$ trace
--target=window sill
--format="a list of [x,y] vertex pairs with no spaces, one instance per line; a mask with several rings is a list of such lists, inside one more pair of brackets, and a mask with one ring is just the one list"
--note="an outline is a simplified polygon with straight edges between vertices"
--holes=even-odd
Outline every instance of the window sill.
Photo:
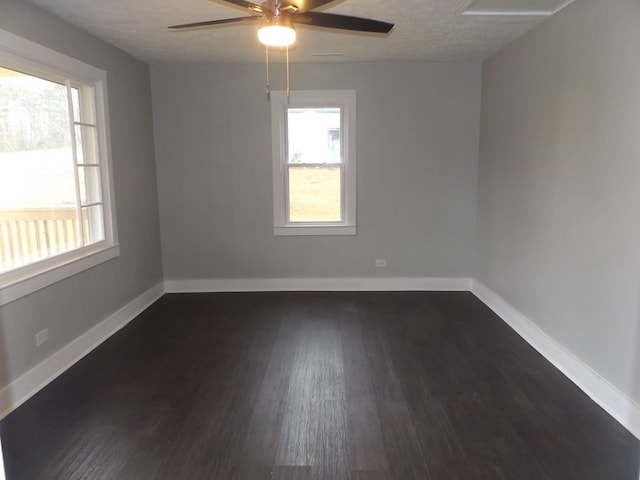
[[[0,276],[0,306],[4,305],[58,282],[119,256],[120,252],[118,244],[107,244],[103,243],[70,253],[71,255],[60,255],[23,268],[8,272]],[[33,267],[39,267],[36,271]]]
[[337,226],[325,225],[317,225],[313,226],[309,225],[289,225],[285,226],[278,226],[274,227],[274,236],[309,236],[356,235],[356,226],[341,225]]

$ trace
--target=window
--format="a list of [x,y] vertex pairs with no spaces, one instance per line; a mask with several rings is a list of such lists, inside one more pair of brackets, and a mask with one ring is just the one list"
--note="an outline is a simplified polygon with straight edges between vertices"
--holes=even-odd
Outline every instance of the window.
[[106,101],[106,73],[100,70],[0,30],[0,305],[8,302],[116,256],[118,252],[114,227],[109,176],[109,158]]
[[356,96],[353,90],[334,91],[292,91],[288,102],[285,92],[272,92],[272,120],[274,207],[274,234],[279,235],[352,235],[356,233],[356,137]]

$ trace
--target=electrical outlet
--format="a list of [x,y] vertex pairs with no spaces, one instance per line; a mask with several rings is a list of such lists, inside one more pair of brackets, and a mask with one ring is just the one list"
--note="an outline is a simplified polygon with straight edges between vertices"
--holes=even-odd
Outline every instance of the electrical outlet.
[[387,266],[387,260],[385,259],[376,259],[375,262],[375,267],[380,268],[388,267]]
[[36,334],[36,344],[38,347],[40,346],[48,340],[49,336],[47,327]]

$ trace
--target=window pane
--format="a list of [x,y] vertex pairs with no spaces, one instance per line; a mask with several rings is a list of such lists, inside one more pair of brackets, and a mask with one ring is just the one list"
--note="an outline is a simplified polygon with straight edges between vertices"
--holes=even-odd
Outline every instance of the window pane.
[[105,239],[104,235],[103,220],[103,208],[101,204],[88,207],[83,207],[82,210],[83,236],[84,243],[87,245],[101,241]]
[[73,120],[76,122],[80,121],[81,117],[80,112],[80,105],[79,90],[76,88],[71,88],[71,92],[73,111]]
[[342,221],[341,183],[342,171],[341,166],[325,166],[327,167],[291,165],[288,169],[289,190],[288,188],[289,222],[295,222]]
[[92,126],[87,126],[75,125],[77,160],[79,164],[94,164],[98,163],[97,138],[97,128]]
[[96,116],[94,98],[94,91],[93,87],[86,85],[74,85],[71,89],[71,93],[74,116],[73,121],[85,124],[96,125]]
[[309,163],[330,163],[335,164],[341,162],[341,142],[340,138],[341,124],[341,115],[340,108],[289,108],[287,112],[288,154],[287,162],[292,164]]
[[78,178],[80,186],[80,197],[81,205],[85,205],[97,203],[101,202],[99,167],[95,166],[79,166],[78,171]]
[[0,69],[0,272],[8,270],[76,248],[78,244],[76,222],[76,196],[74,170],[69,129],[70,124],[66,86],[5,68]]

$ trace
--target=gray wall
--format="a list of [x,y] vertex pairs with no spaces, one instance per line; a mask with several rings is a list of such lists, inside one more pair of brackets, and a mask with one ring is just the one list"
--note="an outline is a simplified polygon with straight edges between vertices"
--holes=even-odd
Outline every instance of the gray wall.
[[[270,107],[265,95],[264,65],[169,65],[152,67],[152,86],[165,278],[172,279],[395,276],[458,277],[471,275],[479,124],[481,66],[477,64],[379,64],[292,65],[292,89],[355,89],[357,93],[358,137],[357,182],[358,235],[338,237],[273,237]],[[272,89],[284,88],[283,65],[272,65]],[[387,258],[387,270],[374,269],[375,258]]]
[[640,43],[640,3],[636,0],[579,0],[546,23],[485,62],[483,80],[475,276],[623,392],[640,402],[639,350],[640,338],[640,99],[640,63],[637,56]]
[[[149,288],[162,280],[158,214],[154,159],[149,72],[146,65],[22,0],[2,0],[0,7],[0,28],[78,59],[107,71],[117,224],[121,246],[121,256],[0,308],[0,389]],[[46,326],[49,330],[49,341],[37,349],[34,334]]]

